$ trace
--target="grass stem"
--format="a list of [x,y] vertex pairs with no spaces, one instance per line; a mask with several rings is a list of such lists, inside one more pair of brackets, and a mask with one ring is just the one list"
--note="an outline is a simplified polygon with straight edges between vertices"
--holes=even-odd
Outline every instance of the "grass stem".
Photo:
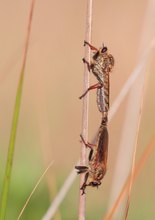
[[9,145],[7,157],[5,172],[3,182],[1,197],[0,210],[0,220],[4,220],[5,218],[7,205],[9,190],[10,185],[12,168],[13,162],[14,153],[16,136],[20,109],[21,103],[22,92],[23,88],[23,84],[25,68],[26,61],[28,49],[30,34],[32,21],[33,13],[34,8],[35,0],[32,0],[29,17],[26,40],[25,44],[23,60],[20,73],[20,76],[17,89],[13,116],[11,129]]
[[[89,94],[88,94],[83,98],[82,117],[82,136],[83,136],[85,140],[87,140],[88,132],[88,117],[89,99]],[[92,8],[93,0],[87,0],[87,5],[86,20],[85,39],[85,41],[90,42],[91,42],[92,21]],[[80,190],[79,207],[79,215],[78,219],[80,220],[84,220],[85,218],[85,201],[86,197],[85,195],[81,195],[81,191]],[[84,65],[84,92],[88,89],[89,85],[89,72],[87,66],[88,65]],[[86,164],[86,148],[84,144],[82,142],[81,155],[81,164],[84,165]],[[89,63],[90,59],[90,49],[87,45],[85,48],[85,58]],[[80,177],[80,186],[83,184],[84,180],[84,175],[83,173]]]

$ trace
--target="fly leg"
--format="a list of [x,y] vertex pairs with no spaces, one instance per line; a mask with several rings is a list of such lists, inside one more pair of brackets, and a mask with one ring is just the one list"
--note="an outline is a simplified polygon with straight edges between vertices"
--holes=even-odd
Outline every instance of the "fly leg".
[[89,163],[91,161],[93,153],[93,151],[95,150],[91,149],[88,157]]
[[93,148],[97,145],[93,144],[92,144],[88,142],[86,143],[82,135],[80,135],[81,139],[85,146],[90,148],[91,149],[88,157],[89,161],[91,160],[94,148],[93,150]]
[[[98,80],[100,82],[96,84],[89,87],[79,98],[80,99],[82,99],[90,90],[95,89],[99,89],[103,87],[102,80],[101,82],[99,78]],[[83,58],[83,62],[86,63],[89,73],[90,71],[93,67],[93,63],[90,64],[89,62],[84,59],[86,58]]]
[[100,83],[96,83],[98,84],[95,84],[89,87],[79,98],[80,99],[81,99],[91,90],[95,89],[99,89],[103,87],[104,86]]
[[90,72],[91,68],[92,70],[93,64],[91,64],[86,60],[85,59],[85,58],[82,59],[83,63],[85,63],[86,64],[89,72]]
[[93,50],[97,51],[99,50],[92,45],[86,41],[84,41],[84,46],[87,45],[89,46],[91,50]]
[[82,190],[82,195],[85,194],[85,190],[87,185],[86,183],[89,175],[89,173],[88,171],[85,175],[84,182],[81,187],[80,189]]
[[86,142],[81,134],[80,135],[81,139],[85,146],[91,148],[89,149],[94,149],[92,148],[96,146],[95,145],[88,142],[86,144]]

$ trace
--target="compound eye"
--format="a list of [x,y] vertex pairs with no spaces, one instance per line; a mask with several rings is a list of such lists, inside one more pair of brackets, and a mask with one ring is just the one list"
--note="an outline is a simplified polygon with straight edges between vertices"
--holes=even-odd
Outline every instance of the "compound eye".
[[103,47],[101,51],[103,53],[105,53],[107,51],[107,47]]
[[95,187],[99,185],[98,182],[93,182],[91,183],[93,187]]

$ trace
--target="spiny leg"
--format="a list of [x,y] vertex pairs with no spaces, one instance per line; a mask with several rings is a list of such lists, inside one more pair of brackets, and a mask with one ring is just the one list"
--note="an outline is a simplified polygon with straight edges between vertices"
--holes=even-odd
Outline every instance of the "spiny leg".
[[82,59],[83,63],[85,63],[86,64],[89,72],[90,72],[91,68],[92,70],[93,64],[91,64],[84,58]]
[[103,87],[104,86],[100,83],[96,83],[98,84],[95,84],[89,87],[79,98],[80,99],[81,99],[91,90],[95,89],[99,89]]
[[93,50],[97,51],[99,50],[92,45],[86,41],[84,41],[84,46],[87,45],[89,46],[91,50]]
[[88,171],[85,175],[84,182],[81,187],[80,189],[82,190],[82,195],[85,194],[85,189],[87,185],[86,183],[89,175],[89,173]]

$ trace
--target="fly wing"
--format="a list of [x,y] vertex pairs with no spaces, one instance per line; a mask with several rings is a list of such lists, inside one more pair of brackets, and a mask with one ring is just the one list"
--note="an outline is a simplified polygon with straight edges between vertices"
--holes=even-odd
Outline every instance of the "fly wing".
[[107,162],[108,150],[108,131],[106,126],[103,126],[100,133],[98,143],[98,155],[97,159],[98,157],[98,162],[101,163],[105,163]]
[[75,166],[75,169],[79,170],[76,172],[79,174],[87,172],[88,168],[87,166]]

